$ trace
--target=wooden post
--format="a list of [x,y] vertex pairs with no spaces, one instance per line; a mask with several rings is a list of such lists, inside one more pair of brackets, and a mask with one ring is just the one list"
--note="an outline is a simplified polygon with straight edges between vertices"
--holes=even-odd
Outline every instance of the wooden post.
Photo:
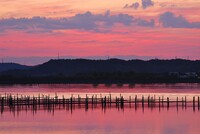
[[159,98],[159,112],[160,110],[160,96]]
[[27,100],[28,98],[28,108],[30,104],[30,96],[28,96]]
[[153,97],[151,97],[151,109],[153,107],[153,103],[154,103]]
[[96,101],[96,106],[98,102],[97,98],[97,95],[95,95]]
[[48,97],[48,108],[50,105],[50,94]]
[[167,97],[167,109],[169,109],[169,97]]
[[39,93],[38,100],[38,104],[40,107],[40,95]]
[[184,106],[184,100],[182,96],[182,110]]
[[104,106],[104,101],[102,97],[101,97],[102,109]]
[[[17,95],[17,107],[18,105],[18,100],[19,102],[18,93]],[[12,97],[10,95],[11,99],[12,101]]]
[[200,108],[200,97],[198,95],[198,111]]
[[64,106],[65,103],[65,98],[63,94],[63,96],[62,99],[63,97],[62,102]]
[[124,100],[123,96],[121,96],[120,103],[121,104],[121,108],[125,107],[124,106]]
[[4,97],[2,97],[1,100],[1,105],[3,108],[4,104]]
[[185,95],[185,110],[187,107],[187,99]]
[[111,106],[112,100],[111,93],[110,94],[110,108]]
[[150,105],[150,96],[148,96],[148,108]]
[[164,96],[162,96],[162,107],[164,107]]
[[65,108],[65,98],[63,94],[62,99],[62,107]]
[[93,108],[94,100],[94,96],[92,94],[92,106]]
[[81,99],[79,95],[78,94],[78,103],[80,107]]
[[193,109],[195,112],[195,95],[193,98]]
[[86,95],[85,103],[86,107],[86,111],[88,108],[88,96]]
[[22,107],[23,103],[24,97],[21,95],[20,103]]
[[177,108],[177,112],[178,110],[178,96],[177,99],[177,103],[176,101]]
[[11,108],[12,104],[12,99],[10,95],[8,102],[8,103]]
[[135,107],[137,107],[137,94],[135,97]]
[[[34,95],[32,98],[32,106],[34,106]],[[18,97],[17,96],[17,98],[18,98]]]
[[116,95],[116,108],[118,105],[118,101],[117,103],[118,100]]
[[55,104],[58,104],[58,97],[56,92],[55,95]]
[[70,100],[70,106],[72,110],[73,99],[71,95]]
[[104,107],[106,107],[107,100],[105,95],[104,100]]
[[35,97],[35,104],[37,107],[38,103],[38,99],[39,98]]
[[142,108],[144,108],[144,96],[142,96]]

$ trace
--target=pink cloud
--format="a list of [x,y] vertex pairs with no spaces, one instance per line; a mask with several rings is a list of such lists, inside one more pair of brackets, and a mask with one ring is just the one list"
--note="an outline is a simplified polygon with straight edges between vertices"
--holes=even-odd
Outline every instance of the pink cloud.
[[[92,56],[103,56],[108,55],[112,56],[117,55],[127,55],[150,56],[163,57],[167,58],[182,57],[186,57],[188,56],[194,59],[199,59],[200,47],[199,42],[200,42],[198,29],[162,29],[157,28],[157,30],[150,28],[149,29],[143,28],[132,28],[127,31],[125,26],[120,27],[120,29],[116,30],[118,32],[105,33],[101,33],[91,32],[76,30],[67,30],[60,32],[52,34],[42,33],[44,34],[32,34],[20,32],[12,32],[8,33],[0,38],[1,57],[4,56],[26,57],[33,56],[57,56],[58,52],[59,52],[61,56]],[[124,33],[125,30],[128,33]]]

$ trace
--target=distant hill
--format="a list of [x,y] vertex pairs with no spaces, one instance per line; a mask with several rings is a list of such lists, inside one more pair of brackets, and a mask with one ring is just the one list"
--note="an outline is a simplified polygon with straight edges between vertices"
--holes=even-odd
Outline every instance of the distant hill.
[[[126,72],[147,73],[158,73],[179,72],[183,73],[188,72],[200,72],[200,60],[193,61],[187,60],[178,59],[168,60],[151,60],[147,61],[139,60],[131,60],[127,61],[118,59],[100,60],[95,60],[77,59],[73,60],[65,59],[67,60],[62,59],[64,60],[51,60],[43,64],[35,66],[29,69],[28,70],[26,66],[22,66],[17,64],[12,64],[4,65],[4,68],[0,63],[0,70],[5,71],[6,71],[1,74],[17,75],[34,76],[50,76],[55,75],[70,76],[74,76],[80,74],[101,73]],[[21,70],[8,71],[5,70],[9,70],[11,69],[19,69]]]
[[0,63],[0,72],[11,70],[22,69],[28,69],[31,67],[27,66],[14,63]]

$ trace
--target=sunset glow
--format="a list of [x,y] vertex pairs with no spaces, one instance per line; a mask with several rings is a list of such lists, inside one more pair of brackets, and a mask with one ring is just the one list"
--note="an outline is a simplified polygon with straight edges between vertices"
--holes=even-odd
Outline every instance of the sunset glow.
[[0,0],[0,58],[13,57],[48,57],[57,56],[58,52],[62,56],[74,56],[78,57],[97,56],[113,56],[113,57],[121,55],[132,56],[145,56],[150,57],[165,58],[169,59],[177,57],[181,58],[200,59],[200,17],[198,13],[200,12],[200,1],[194,0],[179,0],[175,1],[167,0],[149,0],[145,3],[140,0],[111,0],[102,2],[102,0],[36,0],[32,1],[22,0]]

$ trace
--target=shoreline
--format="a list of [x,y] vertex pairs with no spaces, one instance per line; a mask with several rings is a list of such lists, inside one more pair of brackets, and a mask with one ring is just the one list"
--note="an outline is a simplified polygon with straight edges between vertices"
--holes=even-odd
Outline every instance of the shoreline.
[[127,84],[162,84],[174,84],[187,83],[191,83],[191,84],[195,83],[200,84],[200,79],[176,79],[166,80],[162,79],[144,80],[110,80],[111,79],[103,80],[93,80],[87,79],[89,80],[84,80],[76,79],[78,80],[72,79],[36,79],[30,78],[32,79],[28,79],[22,78],[24,79],[18,78],[19,79],[15,78],[17,79],[0,79],[0,85],[11,85],[20,84],[24,85],[29,84],[91,84],[95,85],[102,84],[116,84],[120,86],[120,85]]

